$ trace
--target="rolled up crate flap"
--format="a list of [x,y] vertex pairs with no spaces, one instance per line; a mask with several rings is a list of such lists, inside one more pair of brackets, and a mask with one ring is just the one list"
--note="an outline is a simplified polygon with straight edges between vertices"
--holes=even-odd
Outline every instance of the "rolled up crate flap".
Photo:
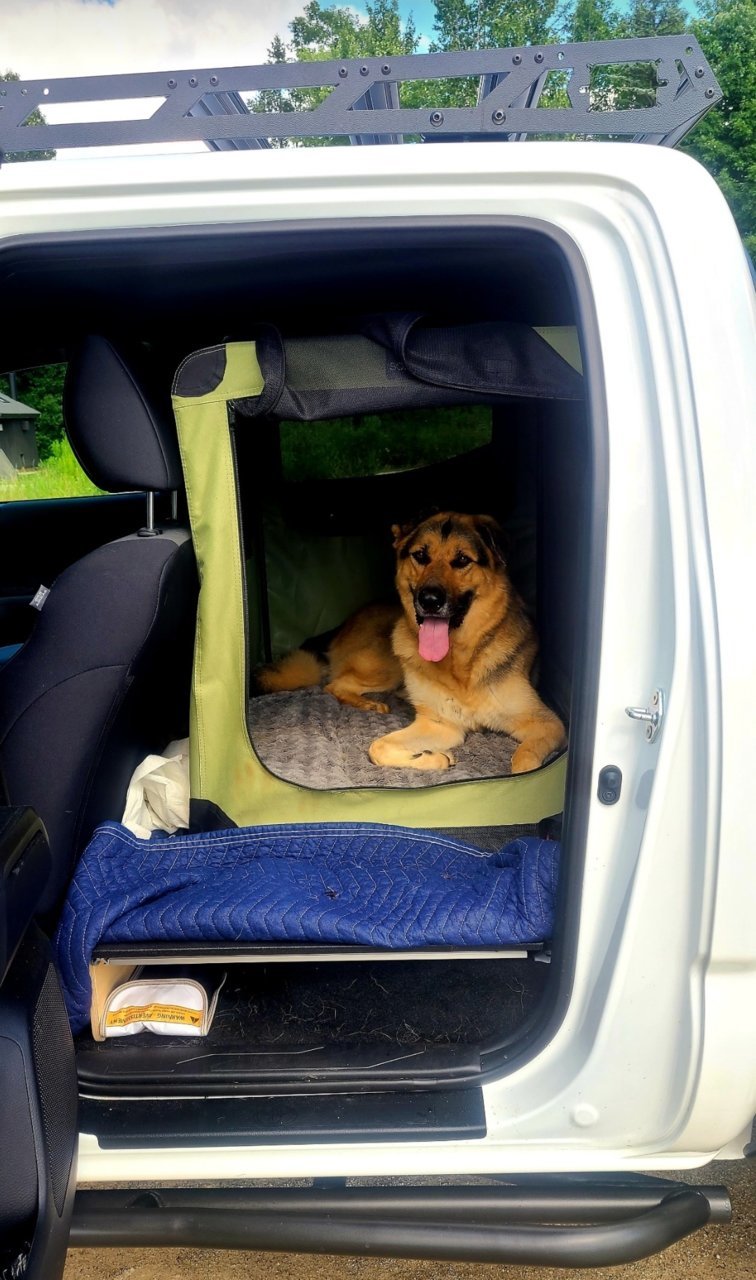
[[257,341],[256,350],[265,390],[236,404],[239,411],[250,417],[273,415],[280,420],[312,421],[361,413],[470,403],[501,404],[503,399],[544,399],[573,401],[583,399],[583,377],[547,338],[527,324],[508,322],[488,322],[447,326],[426,325],[420,315],[376,317],[364,322],[361,333],[284,339],[277,330],[266,326]]
[[[254,430],[254,424],[243,420],[263,400],[270,403],[257,343],[235,342],[201,351],[185,360],[175,377],[173,398],[192,530],[200,577],[190,721],[190,775],[195,811],[212,811],[236,825],[346,821],[379,822],[415,827],[495,826],[529,824],[562,811],[567,758],[561,757],[537,772],[511,777],[454,783],[409,791],[392,788],[388,774],[385,788],[314,791],[274,777],[257,758],[247,729],[248,659],[245,574],[232,429]],[[572,378],[579,377],[561,357],[555,356]]]

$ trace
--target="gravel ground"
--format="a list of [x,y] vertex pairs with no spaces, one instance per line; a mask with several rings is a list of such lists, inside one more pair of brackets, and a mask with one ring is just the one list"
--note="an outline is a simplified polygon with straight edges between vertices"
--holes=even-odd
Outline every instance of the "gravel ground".
[[619,1268],[587,1270],[544,1269],[344,1257],[177,1249],[145,1250],[70,1250],[64,1280],[267,1280],[385,1280],[564,1280],[568,1274],[579,1280],[600,1280],[601,1276],[617,1280],[699,1280],[752,1280],[756,1274],[756,1163],[741,1161],[713,1163],[701,1170],[664,1174],[671,1179],[726,1185],[732,1194],[734,1214],[732,1225],[705,1228],[659,1255],[641,1262]]

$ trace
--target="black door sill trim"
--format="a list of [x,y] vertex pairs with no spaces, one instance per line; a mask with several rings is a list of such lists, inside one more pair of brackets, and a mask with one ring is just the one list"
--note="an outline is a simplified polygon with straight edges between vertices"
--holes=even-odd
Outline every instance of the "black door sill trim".
[[313,1047],[299,1051],[252,1050],[218,1047],[209,1052],[158,1045],[146,1051],[119,1046],[115,1053],[100,1045],[76,1054],[80,1096],[89,1099],[176,1099],[226,1097],[253,1097],[302,1093],[325,1094],[333,1092],[374,1094],[378,1088],[398,1091],[437,1088],[443,1090],[464,1080],[472,1088],[478,1088],[480,1077],[480,1054],[472,1045],[441,1046],[422,1042],[386,1049],[377,1044],[352,1049],[336,1046]]
[[487,1135],[482,1090],[471,1089],[266,1097],[256,1097],[253,1102],[240,1098],[125,1101],[80,1100],[80,1132],[95,1135],[101,1148],[116,1149],[175,1147],[280,1145],[298,1143],[444,1141],[480,1139]]

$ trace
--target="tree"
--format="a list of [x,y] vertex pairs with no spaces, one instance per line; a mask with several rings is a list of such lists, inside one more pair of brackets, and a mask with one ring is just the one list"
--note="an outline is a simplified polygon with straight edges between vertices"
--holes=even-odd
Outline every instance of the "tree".
[[[576,0],[575,7],[567,19],[568,39],[581,42],[587,41],[674,34],[686,31],[690,23],[687,13],[678,0],[633,0],[627,13],[620,13],[612,0]],[[644,63],[622,63],[597,65],[592,69],[590,87],[591,108],[596,109],[628,109],[653,105],[656,101],[658,82],[657,69],[652,61]]]
[[[41,160],[55,158],[56,152],[51,149],[46,151],[14,152],[8,153],[2,158],[7,162],[15,162]],[[36,107],[28,116],[28,124],[32,126],[46,123],[45,117]],[[18,82],[20,77],[17,73],[11,70],[0,73],[0,81],[11,82]]]
[[[477,49],[541,44],[557,38],[558,0],[435,0],[435,40],[430,44],[431,51],[449,51],[459,49]],[[434,105],[459,106],[474,106],[477,98],[478,78],[463,79],[439,81],[434,88]],[[551,74],[554,81],[567,80],[563,72]],[[554,99],[549,105],[567,105],[560,100]],[[557,92],[565,86],[556,83]]]
[[[598,68],[592,79],[592,98],[594,92],[616,109],[631,109],[654,105],[657,99],[658,79],[656,66],[651,62]],[[629,10],[617,20],[613,33],[614,38],[647,37],[684,33],[690,25],[688,14],[678,0],[632,0]]]
[[[410,54],[416,51],[419,39],[411,16],[404,22],[400,16],[398,0],[371,0],[366,4],[367,16],[364,20],[353,9],[323,5],[317,0],[309,0],[302,14],[290,21],[288,42],[278,34],[271,44],[268,54],[268,63],[282,63],[290,61],[313,61]],[[311,111],[328,96],[328,89],[297,88],[289,90],[268,90],[258,93],[249,103],[251,109],[259,111]],[[296,140],[273,140],[273,145],[329,145],[341,143],[346,139],[316,138]]]
[[495,48],[545,43],[556,36],[557,0],[435,0],[434,28],[437,34],[431,48],[437,50]]
[[[317,0],[309,0],[302,15],[293,19],[289,25],[290,37],[288,48],[298,60],[310,60],[375,56],[394,54],[413,53],[418,44],[412,17],[404,25],[399,12],[398,0],[374,0],[366,4],[367,16],[364,21],[352,8],[323,5]],[[270,59],[281,61],[280,57]]]
[[704,0],[702,16],[693,25],[693,30],[720,84],[724,95],[722,102],[705,115],[680,148],[699,160],[715,177],[728,200],[741,233],[752,256],[756,259],[756,0]]
[[575,42],[585,42],[617,38],[620,19],[612,0],[576,0],[574,11],[568,18],[568,39]]
[[[57,364],[19,371],[15,376],[15,399],[38,410],[40,416],[35,421],[36,438],[40,459],[44,460],[50,455],[53,443],[64,436],[62,409],[62,399],[65,365]],[[10,395],[11,391],[10,378],[0,376],[0,391]]]
[[684,33],[690,25],[691,19],[684,6],[677,0],[633,0],[628,11],[619,24],[620,35],[630,35],[638,37]]

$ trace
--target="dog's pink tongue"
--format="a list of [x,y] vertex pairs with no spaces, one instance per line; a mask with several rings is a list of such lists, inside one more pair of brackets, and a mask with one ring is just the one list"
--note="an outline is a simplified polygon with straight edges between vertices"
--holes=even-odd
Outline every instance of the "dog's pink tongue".
[[426,618],[419,625],[419,653],[422,658],[429,661],[438,662],[446,656],[449,650],[449,624],[447,619]]

